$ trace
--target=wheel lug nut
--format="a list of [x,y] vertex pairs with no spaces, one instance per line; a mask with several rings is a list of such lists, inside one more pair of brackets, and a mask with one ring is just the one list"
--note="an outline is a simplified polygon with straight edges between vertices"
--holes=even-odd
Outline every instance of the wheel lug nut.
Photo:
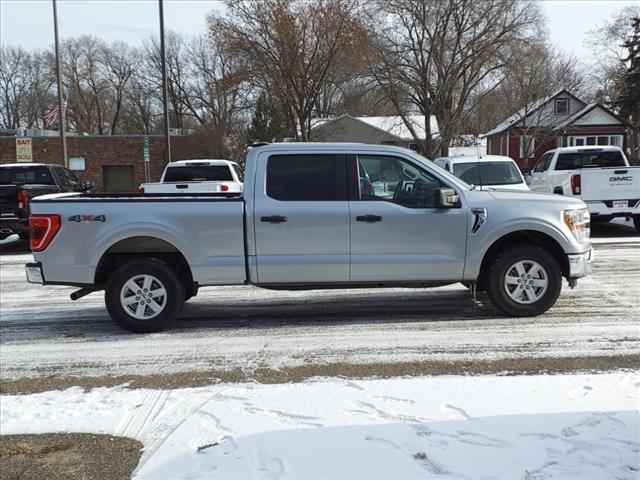
[[138,296],[135,297],[136,300],[140,300],[140,297]]
[[148,299],[147,302],[148,303],[150,303],[152,301]]
[[143,293],[139,290],[138,289],[137,294],[140,294]]
[[144,291],[145,292],[149,291],[145,288]]

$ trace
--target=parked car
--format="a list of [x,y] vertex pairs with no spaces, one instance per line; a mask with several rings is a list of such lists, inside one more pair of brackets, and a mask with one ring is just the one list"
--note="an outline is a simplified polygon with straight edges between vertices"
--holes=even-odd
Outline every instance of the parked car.
[[541,156],[531,172],[530,187],[532,191],[553,193],[580,198],[586,203],[593,220],[607,221],[615,217],[633,218],[636,229],[640,232],[640,167],[631,167],[625,155],[619,147],[611,146],[600,146],[596,147],[567,147],[554,149]]
[[172,162],[166,166],[162,176],[160,182],[142,184],[138,190],[142,193],[154,193],[158,194],[177,193],[187,193],[192,194],[197,193],[238,192],[242,191],[244,176],[241,168],[237,163],[226,160],[185,160]]
[[457,176],[469,184],[477,186],[479,188],[496,188],[514,190],[530,190],[524,178],[515,161],[509,157],[494,155],[486,155],[482,156],[470,155],[469,156],[447,157],[435,158],[434,163]]
[[[58,194],[37,198],[32,202],[31,245],[35,261],[26,265],[27,279],[34,284],[79,286],[72,299],[103,289],[109,314],[121,326],[136,333],[161,330],[177,317],[185,300],[196,294],[199,287],[221,285],[254,285],[269,289],[428,287],[464,282],[486,291],[490,300],[508,315],[529,316],[541,314],[557,301],[564,276],[572,287],[592,270],[592,249],[589,239],[589,217],[585,204],[578,199],[518,191],[478,190],[410,150],[391,146],[355,144],[282,144],[250,147],[246,161],[246,186],[241,194],[154,196],[130,194]],[[385,188],[361,192],[367,174],[373,184],[386,181]]]
[[59,165],[28,163],[17,163],[0,165],[0,241],[13,234],[17,234],[23,239],[29,239],[29,229],[28,222],[30,201],[39,195],[63,192],[85,192],[92,189],[92,184],[81,182],[72,171]]

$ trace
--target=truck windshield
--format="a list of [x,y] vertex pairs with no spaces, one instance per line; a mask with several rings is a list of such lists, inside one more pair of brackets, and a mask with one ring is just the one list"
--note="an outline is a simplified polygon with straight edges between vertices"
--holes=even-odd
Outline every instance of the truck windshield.
[[453,173],[458,177],[467,183],[477,185],[483,184],[490,185],[500,185],[521,184],[523,180],[517,166],[510,162],[498,161],[496,162],[479,162],[457,163],[453,165]]
[[204,165],[200,166],[168,167],[164,178],[164,182],[178,182],[201,181],[233,181],[233,178],[230,169],[227,165],[220,165],[216,166],[210,165]]
[[28,167],[4,167],[0,168],[0,184],[24,184],[28,185],[32,184],[41,185],[54,185],[54,181],[52,175],[47,167],[30,166]]
[[569,170],[593,167],[623,167],[627,166],[621,152],[612,151],[604,152],[596,152],[592,151],[589,152],[563,153],[559,155],[555,169],[558,170]]

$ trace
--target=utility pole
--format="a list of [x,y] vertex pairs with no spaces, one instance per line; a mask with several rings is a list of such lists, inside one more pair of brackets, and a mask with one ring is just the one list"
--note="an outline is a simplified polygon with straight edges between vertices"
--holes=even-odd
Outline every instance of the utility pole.
[[54,33],[55,37],[56,76],[57,78],[59,125],[59,131],[61,143],[61,147],[63,162],[65,167],[68,167],[67,147],[66,138],[66,132],[65,109],[63,98],[63,91],[61,65],[59,42],[59,38],[56,0],[52,0],[53,6]]
[[171,162],[170,136],[169,131],[169,121],[168,110],[167,91],[166,68],[165,41],[164,28],[163,0],[159,0],[159,11],[160,33],[160,45],[161,67],[163,98],[164,124],[164,131],[166,150],[166,156],[167,164]]

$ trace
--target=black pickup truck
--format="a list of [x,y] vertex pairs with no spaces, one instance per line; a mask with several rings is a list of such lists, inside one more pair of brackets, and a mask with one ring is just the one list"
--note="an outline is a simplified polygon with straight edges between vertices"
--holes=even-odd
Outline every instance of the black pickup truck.
[[23,239],[29,239],[29,230],[28,221],[30,200],[36,196],[53,193],[72,192],[87,192],[92,190],[93,186],[88,182],[81,182],[72,171],[62,166],[49,164],[22,163],[0,165],[0,241],[13,234],[17,234]]

